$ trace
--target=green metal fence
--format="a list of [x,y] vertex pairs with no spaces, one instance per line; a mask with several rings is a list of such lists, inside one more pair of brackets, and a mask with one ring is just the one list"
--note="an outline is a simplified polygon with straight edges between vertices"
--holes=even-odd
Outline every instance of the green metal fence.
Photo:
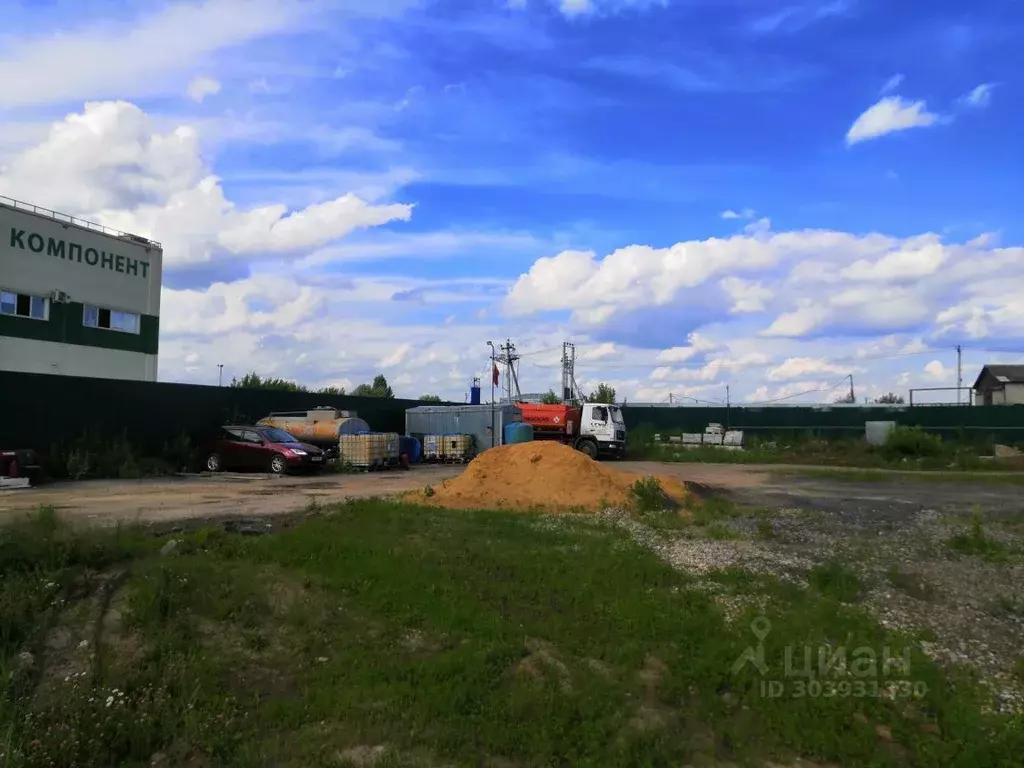
[[78,439],[86,435],[105,440],[124,435],[140,452],[158,454],[166,442],[175,440],[183,433],[194,439],[223,423],[242,423],[254,421],[274,411],[304,410],[320,406],[332,406],[356,411],[375,431],[405,432],[405,409],[421,404],[412,400],[385,400],[380,398],[327,396],[310,393],[72,377],[55,375],[0,372],[0,394],[4,398],[0,421],[0,448],[33,448],[44,453],[50,446]]
[[990,406],[953,406],[907,406],[764,407],[688,407],[628,406],[624,408],[624,417],[630,429],[647,428],[663,433],[703,432],[709,423],[719,423],[728,428],[742,430],[750,435],[774,438],[797,435],[809,435],[833,438],[863,436],[866,421],[892,421],[909,426],[920,426],[947,439],[1009,443],[1024,442],[1024,405]]

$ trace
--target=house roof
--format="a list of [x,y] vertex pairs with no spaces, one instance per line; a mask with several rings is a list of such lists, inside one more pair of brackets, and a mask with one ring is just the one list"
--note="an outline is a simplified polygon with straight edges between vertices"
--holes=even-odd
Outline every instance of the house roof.
[[982,369],[978,377],[973,386],[976,391],[987,375],[991,377],[1000,384],[1004,385],[1008,383],[1024,383],[1024,365],[986,365]]

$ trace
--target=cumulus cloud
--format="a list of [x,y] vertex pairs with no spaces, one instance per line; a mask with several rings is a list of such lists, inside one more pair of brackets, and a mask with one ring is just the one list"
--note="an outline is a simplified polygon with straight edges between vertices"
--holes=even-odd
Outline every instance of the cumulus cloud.
[[[678,316],[686,324],[708,316],[692,307],[709,307],[708,283],[714,280],[727,299],[717,318],[727,314],[769,315],[759,334],[763,338],[803,338],[831,333],[849,336],[914,332],[937,322],[940,333],[952,335],[965,330],[974,338],[1000,331],[1013,334],[1013,323],[1019,321],[1022,302],[1011,289],[1024,278],[1024,247],[994,248],[994,239],[978,238],[962,244],[948,243],[932,232],[899,239],[879,234],[856,235],[826,230],[775,232],[761,230],[732,237],[680,242],[664,249],[631,244],[602,258],[590,251],[569,251],[539,259],[514,282],[505,299],[505,311],[520,318],[542,312],[563,311],[577,327],[613,327],[617,317],[643,316],[658,307],[658,317]],[[671,354],[693,355],[692,349],[681,347]]]
[[928,111],[924,101],[906,101],[899,96],[890,96],[882,99],[864,112],[857,118],[846,134],[846,142],[849,146],[894,132],[903,131],[914,128],[931,126],[939,120],[939,116]]
[[718,345],[712,340],[699,333],[695,332],[688,335],[688,345],[669,348],[661,351],[656,358],[657,362],[676,363],[684,362],[699,354],[716,349]]
[[395,204],[372,205],[351,193],[292,212],[281,204],[242,209],[226,198],[220,179],[210,173],[200,156],[198,132],[186,125],[165,134],[157,132],[145,112],[128,102],[97,102],[55,124],[44,142],[21,153],[0,174],[0,193],[14,196],[163,242],[166,267],[209,262],[218,254],[286,253],[323,245],[359,229],[411,218],[412,206]]
[[761,283],[757,281],[752,281],[737,277],[728,277],[721,280],[719,284],[731,301],[730,313],[735,314],[758,312],[765,311],[765,302],[773,297],[772,291]]
[[784,381],[808,376],[829,374],[842,375],[864,369],[852,368],[847,365],[841,365],[830,363],[826,358],[792,357],[787,359],[779,365],[769,369],[767,375],[768,379],[774,381]]
[[978,85],[959,99],[959,103],[964,106],[977,109],[981,109],[987,107],[991,104],[992,97],[992,93],[995,87],[995,83],[984,83]]
[[187,90],[188,97],[195,102],[200,103],[208,96],[214,95],[220,92],[221,88],[220,82],[214,79],[203,76],[198,76],[189,83]]
[[942,382],[951,379],[953,374],[952,371],[946,368],[940,360],[932,360],[924,366],[924,372],[927,378],[933,382]]

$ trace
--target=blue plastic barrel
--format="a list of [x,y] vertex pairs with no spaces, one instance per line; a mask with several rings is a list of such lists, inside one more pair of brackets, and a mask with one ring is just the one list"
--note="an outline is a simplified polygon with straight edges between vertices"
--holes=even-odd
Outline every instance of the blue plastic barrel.
[[421,448],[420,441],[416,438],[404,436],[400,436],[399,441],[400,445],[399,448],[399,453],[407,455],[410,463],[419,463],[421,459]]
[[504,444],[514,444],[530,442],[534,440],[534,433],[533,426],[527,423],[516,422],[507,424],[504,428]]

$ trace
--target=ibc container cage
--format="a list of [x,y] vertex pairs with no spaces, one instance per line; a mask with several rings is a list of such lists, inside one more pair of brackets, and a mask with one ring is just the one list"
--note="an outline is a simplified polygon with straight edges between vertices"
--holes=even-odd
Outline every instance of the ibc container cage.
[[379,469],[397,465],[399,456],[398,450],[399,442],[399,437],[397,433],[371,433],[367,434],[350,435],[346,434],[339,436],[339,458],[341,462],[356,467],[366,469]]
[[475,441],[473,435],[465,434],[448,434],[444,435],[424,435],[424,461],[431,462],[458,463],[465,463],[471,460],[476,454]]
[[419,439],[423,447],[424,460],[427,455],[426,435],[470,435],[473,439],[473,449],[477,453],[503,444],[504,429],[507,424],[522,422],[521,412],[512,404],[494,404],[492,426],[492,405],[485,405],[420,406],[406,410],[406,435]]

